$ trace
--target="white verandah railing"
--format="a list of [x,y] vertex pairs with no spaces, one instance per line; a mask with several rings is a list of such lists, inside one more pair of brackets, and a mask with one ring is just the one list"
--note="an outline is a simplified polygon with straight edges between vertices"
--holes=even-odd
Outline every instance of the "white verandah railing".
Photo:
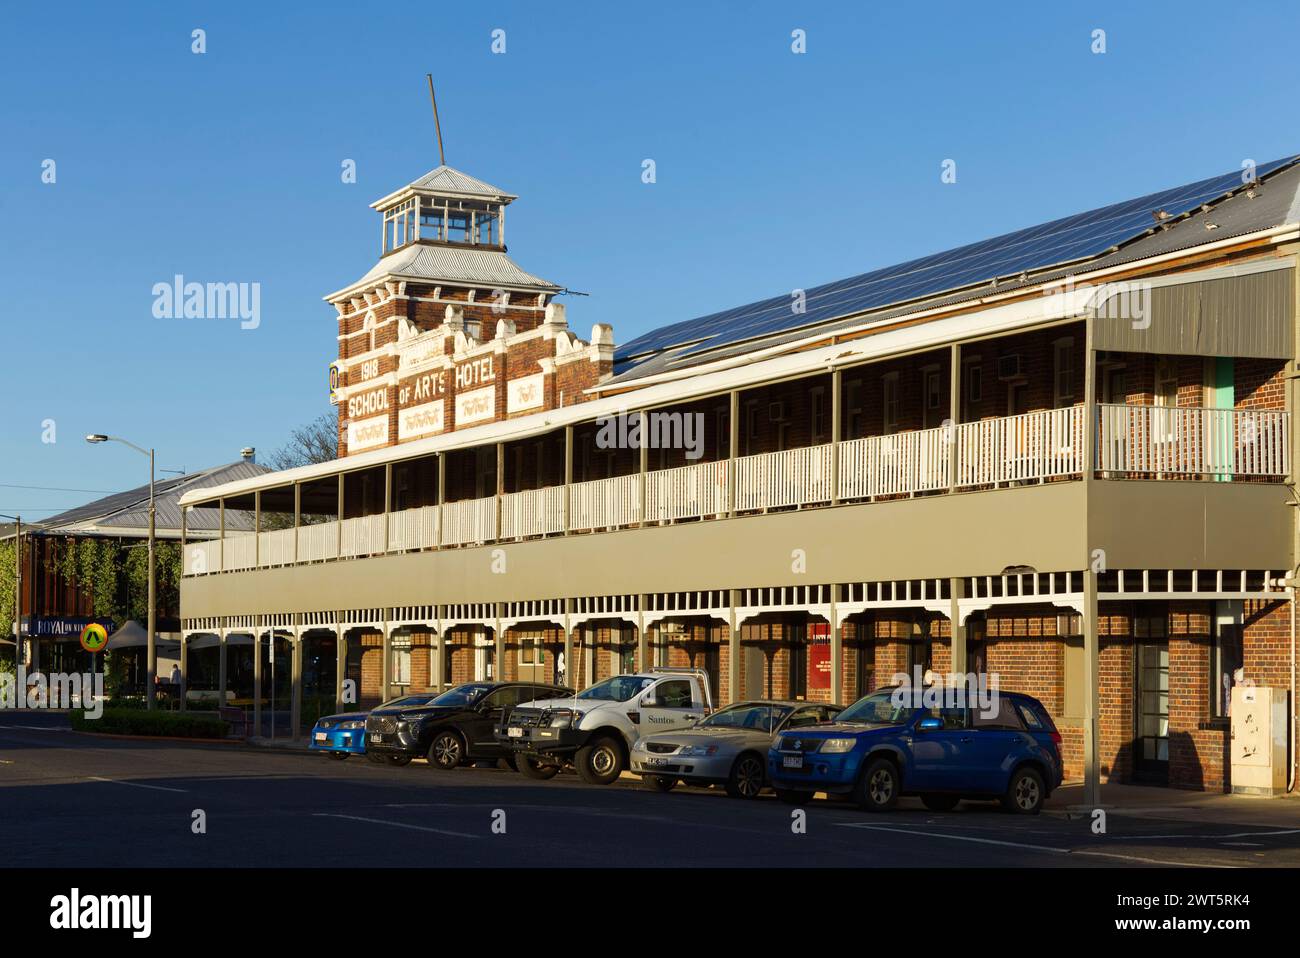
[[[186,576],[293,563],[295,535],[298,563],[385,552],[385,522],[388,552],[630,527],[645,522],[659,523],[832,502],[833,444],[822,445],[716,461],[508,494],[420,507],[389,514],[320,522],[291,529],[232,534],[225,539],[190,542],[185,551]],[[838,444],[838,500],[855,501],[1083,475],[1086,419],[1082,405],[961,424],[845,441]],[[1281,479],[1289,474],[1289,413],[1279,410],[1103,405],[1097,406],[1095,468],[1103,474]],[[729,479],[734,479],[734,504],[730,500]]]
[[503,539],[519,539],[560,533],[564,531],[564,515],[565,487],[560,485],[502,495],[501,510],[501,534]]
[[1194,407],[1134,406],[1104,404],[1098,406],[1098,470],[1109,472],[1175,475],[1208,475],[1223,479],[1233,476],[1282,477],[1289,473],[1288,415],[1285,411],[1254,409],[1214,409]]

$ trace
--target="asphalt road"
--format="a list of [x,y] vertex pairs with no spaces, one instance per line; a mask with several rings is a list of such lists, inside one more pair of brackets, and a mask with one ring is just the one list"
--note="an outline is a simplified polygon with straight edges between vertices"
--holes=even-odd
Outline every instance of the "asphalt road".
[[[606,787],[584,785],[571,774],[536,783],[506,769],[473,768],[444,773],[417,762],[403,769],[380,766],[355,757],[341,763],[319,756],[232,746],[126,741],[71,732],[60,715],[0,712],[0,867],[156,866],[337,867],[382,866],[1001,866],[1102,867],[1300,866],[1300,829],[1178,823],[1110,815],[1106,835],[1093,835],[1088,821],[1045,815],[1029,818],[1006,815],[991,805],[965,804],[952,813],[931,813],[910,799],[888,815],[870,815],[842,802],[818,800],[806,809],[806,830],[796,831],[795,810],[769,797],[750,802],[727,799],[720,791],[680,788],[669,794],[650,793],[629,781]],[[196,810],[205,817],[206,833],[193,830]]]

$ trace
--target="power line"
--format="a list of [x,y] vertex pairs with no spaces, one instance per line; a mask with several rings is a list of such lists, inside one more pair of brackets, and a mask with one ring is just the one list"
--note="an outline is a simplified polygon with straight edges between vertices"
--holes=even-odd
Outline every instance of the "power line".
[[0,488],[9,488],[29,490],[61,492],[90,493],[99,494],[112,494],[112,490],[105,490],[78,488],[62,487],[52,487],[36,485],[28,485],[4,483],[0,483]]

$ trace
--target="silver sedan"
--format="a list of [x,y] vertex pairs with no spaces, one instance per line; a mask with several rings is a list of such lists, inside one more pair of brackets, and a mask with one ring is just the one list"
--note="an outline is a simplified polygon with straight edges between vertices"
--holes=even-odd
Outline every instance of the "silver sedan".
[[659,791],[670,791],[678,782],[703,786],[722,785],[730,797],[751,799],[756,797],[766,784],[766,759],[771,740],[781,731],[820,724],[833,720],[843,707],[838,705],[789,701],[758,700],[737,703],[714,713],[690,728],[650,735],[637,740],[631,754],[631,772],[641,775],[644,786]]

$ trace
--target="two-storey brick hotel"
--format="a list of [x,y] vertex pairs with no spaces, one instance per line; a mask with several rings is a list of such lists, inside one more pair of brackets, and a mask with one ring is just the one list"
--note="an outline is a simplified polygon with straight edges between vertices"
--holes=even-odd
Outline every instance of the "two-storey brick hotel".
[[[1163,191],[932,256],[672,325],[620,346],[605,323],[582,340],[568,327],[559,286],[521,270],[505,252],[505,211],[515,197],[444,165],[373,204],[383,223],[382,257],[365,275],[326,298],[337,309],[339,459],[186,493],[188,509],[213,510],[222,536],[187,543],[182,598],[183,633],[253,643],[255,683],[261,684],[269,642],[289,654],[298,698],[304,679],[330,691],[352,677],[365,705],[397,692],[486,677],[562,678],[576,687],[630,668],[669,663],[707,668],[722,702],[764,695],[846,702],[912,668],[995,673],[1001,686],[1041,697],[1063,731],[1068,772],[1218,789],[1227,786],[1228,706],[1233,682],[1293,688],[1296,513],[1292,467],[1300,245],[1300,156]],[[252,531],[220,521],[229,510],[253,515]]]

